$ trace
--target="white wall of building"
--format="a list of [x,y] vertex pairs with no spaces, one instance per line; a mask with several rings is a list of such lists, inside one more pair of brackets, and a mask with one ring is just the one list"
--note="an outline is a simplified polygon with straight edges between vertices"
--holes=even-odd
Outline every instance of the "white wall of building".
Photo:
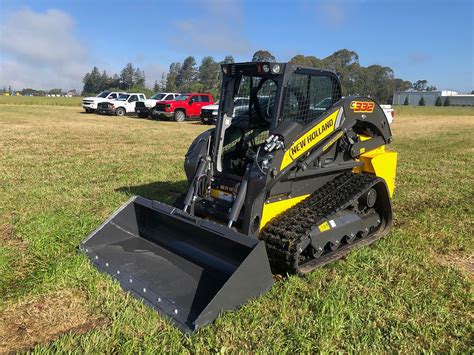
[[457,92],[448,90],[441,90],[437,91],[430,91],[426,92],[412,91],[398,91],[394,92],[393,99],[393,105],[404,105],[405,100],[408,96],[408,104],[412,106],[418,106],[420,101],[421,97],[424,97],[426,107],[427,106],[434,106],[436,102],[437,98],[441,96],[441,100],[443,104],[448,96],[450,99],[450,105],[455,106],[474,106],[474,95],[459,95]]

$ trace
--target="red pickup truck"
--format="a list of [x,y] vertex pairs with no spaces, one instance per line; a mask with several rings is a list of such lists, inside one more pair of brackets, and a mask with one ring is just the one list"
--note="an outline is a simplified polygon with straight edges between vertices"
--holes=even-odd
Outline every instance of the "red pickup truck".
[[170,100],[158,102],[151,112],[151,116],[154,118],[169,119],[173,118],[177,122],[181,122],[190,117],[199,117],[201,113],[201,107],[214,103],[213,97],[209,94],[197,93],[187,93],[177,96],[174,100]]

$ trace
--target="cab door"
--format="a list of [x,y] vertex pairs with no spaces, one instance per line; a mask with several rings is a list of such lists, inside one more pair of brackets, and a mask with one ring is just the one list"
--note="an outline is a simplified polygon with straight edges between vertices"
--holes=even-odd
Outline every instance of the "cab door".
[[199,116],[201,113],[201,109],[202,107],[210,104],[209,99],[209,97],[205,95],[195,95],[190,99],[194,101],[193,102],[191,106],[190,115],[193,116]]
[[200,114],[199,95],[193,95],[188,99],[188,103],[187,116],[197,116]]
[[129,112],[134,112],[135,110],[136,101],[137,103],[138,101],[138,96],[136,95],[131,95],[128,100],[126,107],[126,111]]

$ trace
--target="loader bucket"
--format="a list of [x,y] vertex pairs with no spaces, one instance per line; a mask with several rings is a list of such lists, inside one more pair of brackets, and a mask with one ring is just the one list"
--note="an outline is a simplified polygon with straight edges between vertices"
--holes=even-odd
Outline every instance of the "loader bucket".
[[184,331],[191,332],[213,321],[222,311],[233,309],[268,290],[272,284],[272,277],[264,243],[258,240],[239,233],[219,224],[192,216],[180,210],[156,201],[152,201],[141,197],[133,197],[86,239],[81,247],[98,269],[116,278],[123,288],[175,322]]

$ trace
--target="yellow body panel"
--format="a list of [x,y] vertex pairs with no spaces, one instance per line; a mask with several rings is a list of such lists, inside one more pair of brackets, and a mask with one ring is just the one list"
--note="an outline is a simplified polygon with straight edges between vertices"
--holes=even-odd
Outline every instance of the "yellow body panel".
[[365,172],[372,173],[379,177],[383,178],[386,182],[391,198],[395,188],[395,182],[397,159],[398,153],[391,151],[385,151],[385,146],[383,146],[360,155],[359,159],[365,164],[359,167],[354,168],[354,172],[358,173]]
[[260,230],[274,217],[292,207],[306,198],[311,195],[307,194],[309,195],[304,195],[279,201],[267,203],[264,203],[262,212],[262,216],[260,226]]
[[327,221],[319,225],[319,228],[320,232],[324,232],[330,229],[331,229],[331,228],[328,222]]
[[233,194],[230,192],[224,191],[217,189],[211,189],[210,196],[214,198],[221,199],[229,201],[233,201]]
[[289,148],[284,154],[280,168],[281,171],[290,164],[296,159],[300,156],[306,152],[319,142],[326,137],[335,130],[336,121],[339,111],[337,110],[324,119],[292,144]]

